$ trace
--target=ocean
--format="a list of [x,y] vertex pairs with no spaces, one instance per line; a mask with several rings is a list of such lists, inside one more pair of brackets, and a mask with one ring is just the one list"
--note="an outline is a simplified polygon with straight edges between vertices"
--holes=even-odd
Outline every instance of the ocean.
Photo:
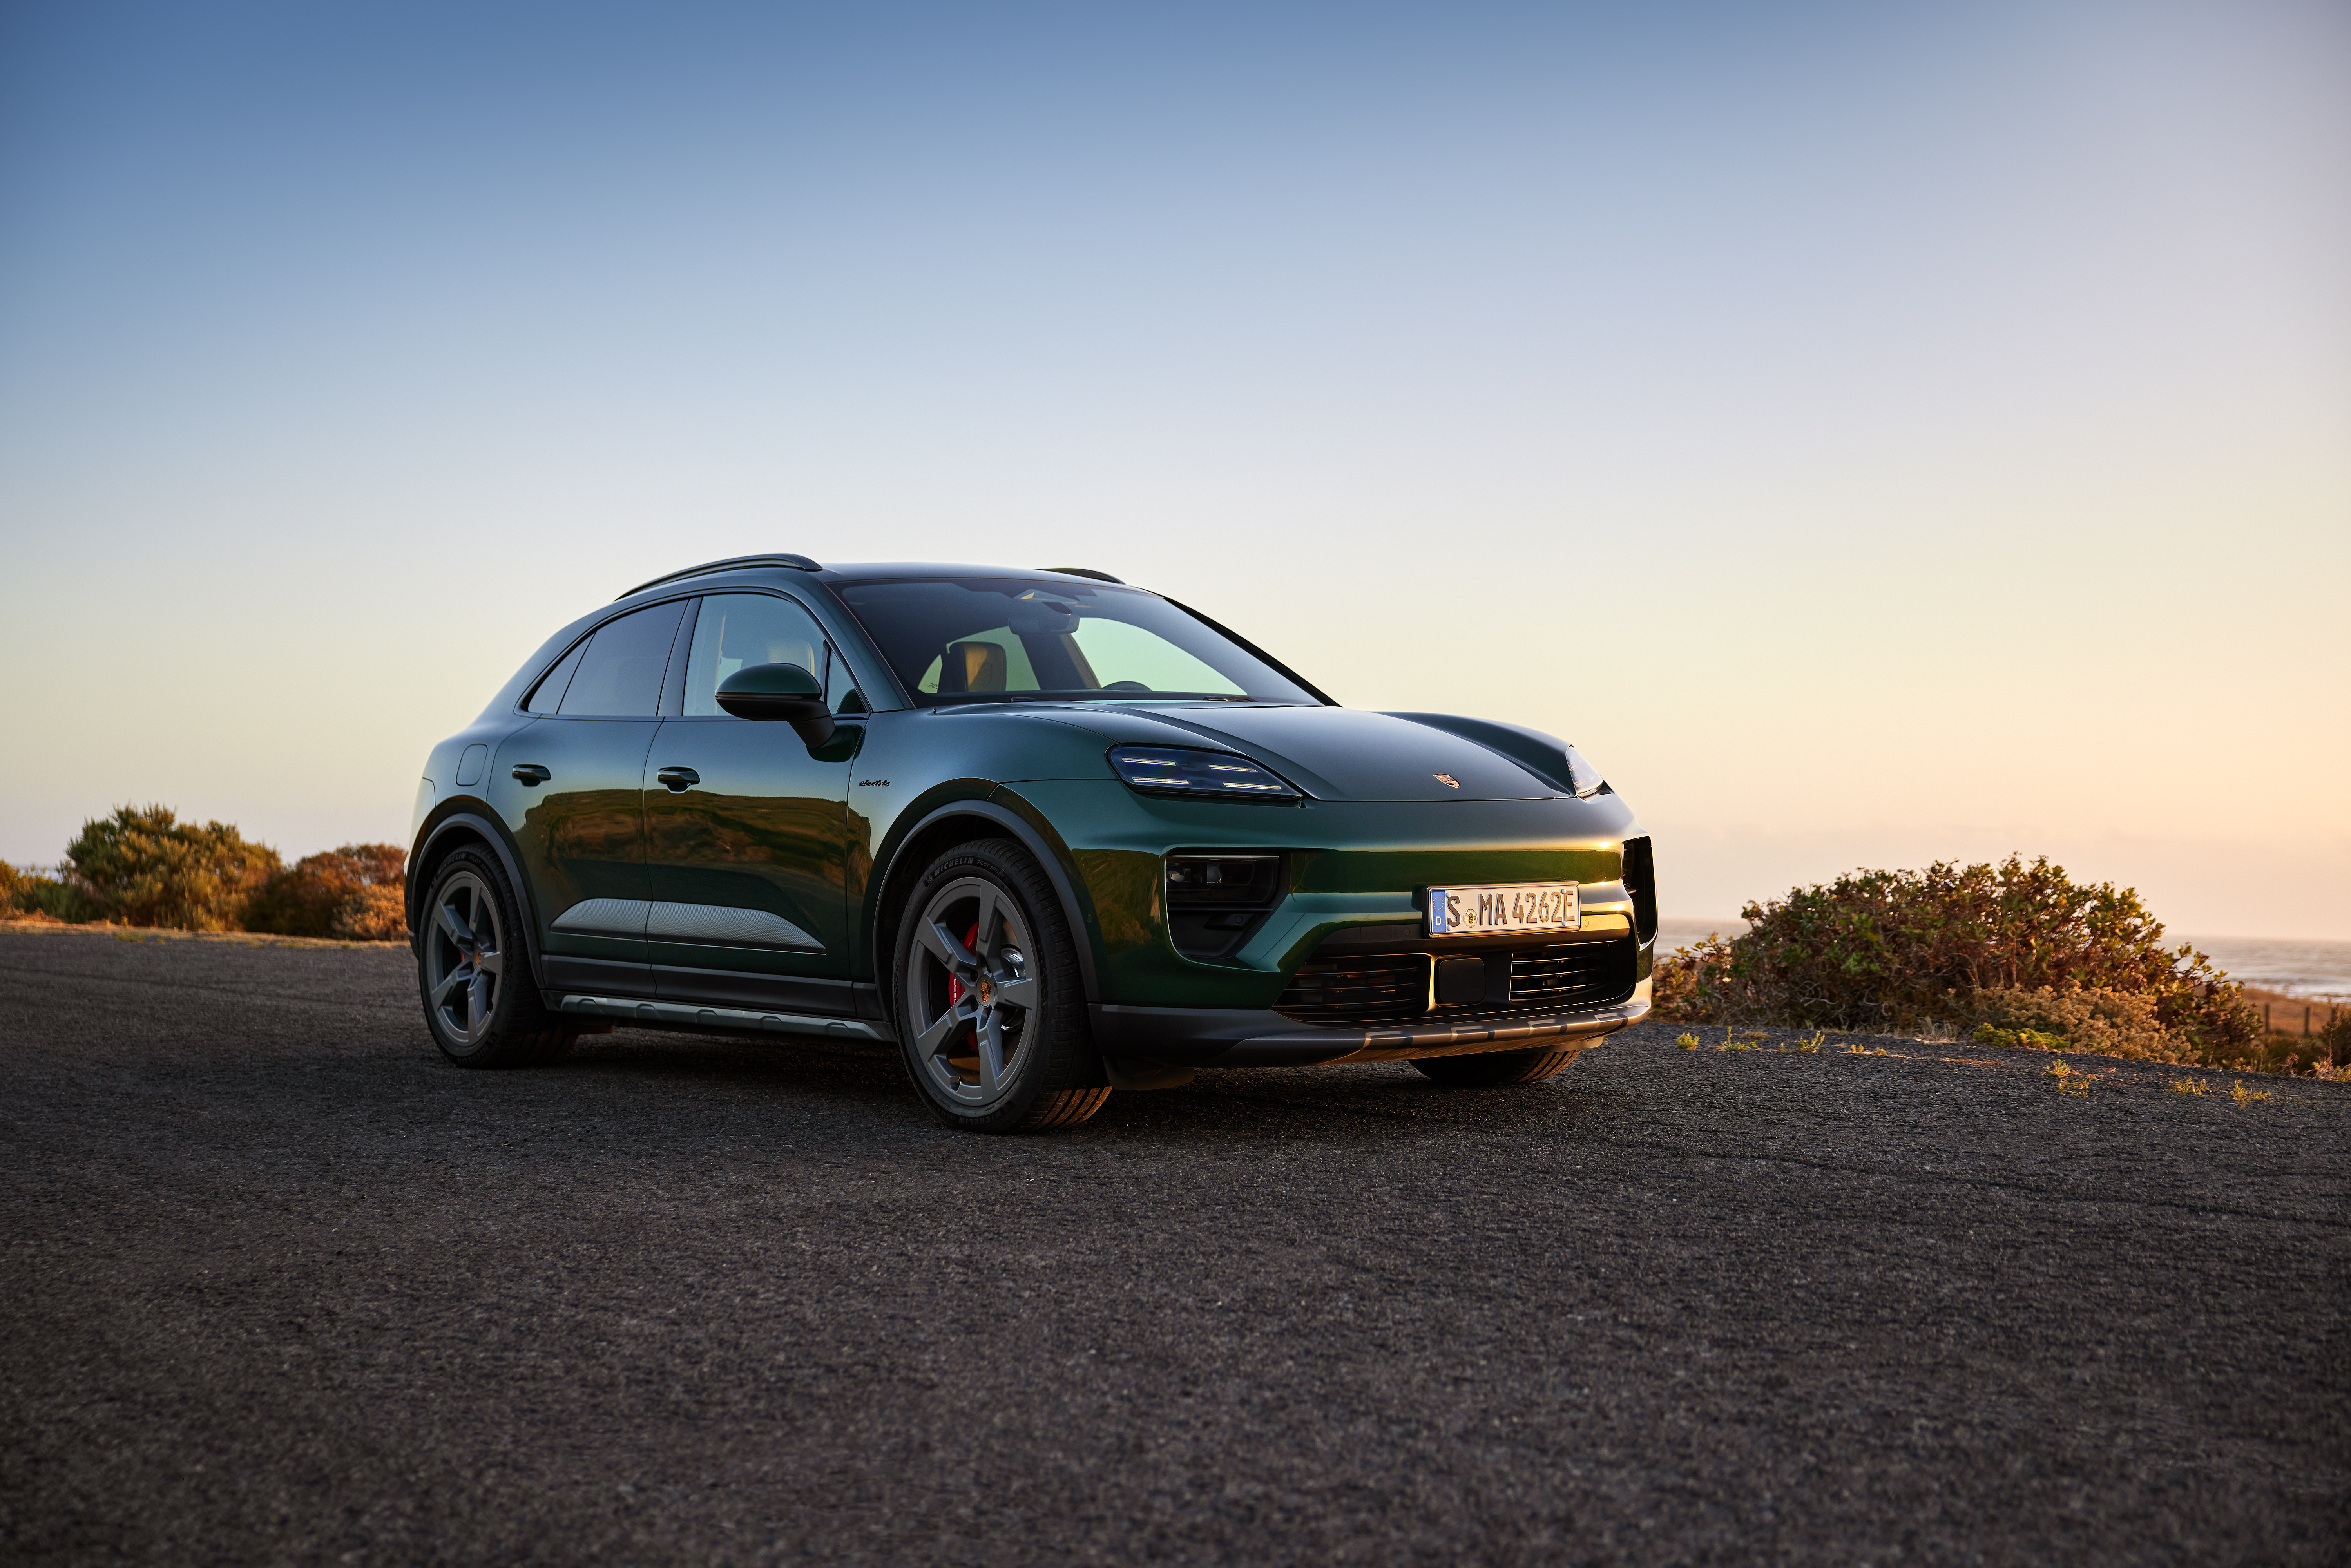
[[2208,956],[2234,980],[2299,998],[2351,1000],[2351,942],[2187,936],[2179,937]]
[[[2210,957],[2231,979],[2298,998],[2351,1000],[2351,942],[2167,935],[2167,942],[2175,946],[2183,940]],[[1744,932],[1746,924],[1735,919],[1713,921],[1666,917],[1659,922],[1662,943],[1667,949],[1701,939],[1713,931],[1729,937]]]

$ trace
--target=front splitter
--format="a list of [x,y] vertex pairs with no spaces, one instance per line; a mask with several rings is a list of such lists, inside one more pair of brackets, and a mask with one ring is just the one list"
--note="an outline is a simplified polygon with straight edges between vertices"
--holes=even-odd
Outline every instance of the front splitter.
[[1555,1040],[1563,1047],[1580,1039],[1586,1047],[1645,1017],[1651,1010],[1650,984],[1645,977],[1625,1000],[1600,1008],[1537,1015],[1521,1014],[1357,1029],[1302,1028],[1273,1012],[1100,1006],[1092,1009],[1096,1043],[1104,1052],[1178,1066],[1207,1067],[1304,1065],[1405,1060],[1535,1049]]

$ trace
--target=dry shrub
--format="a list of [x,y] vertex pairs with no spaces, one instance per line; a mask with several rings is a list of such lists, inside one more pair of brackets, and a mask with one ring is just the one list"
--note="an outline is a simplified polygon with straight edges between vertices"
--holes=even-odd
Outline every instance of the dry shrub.
[[1983,990],[1974,994],[1967,1010],[1975,1022],[1974,1038],[1983,1043],[2047,1050],[2065,1050],[2113,1057],[2176,1063],[2191,1060],[2181,1036],[2163,1025],[2157,999],[2149,995],[2103,989],[2060,990],[2045,988]]
[[2328,1019],[2316,1037],[2319,1057],[2335,1069],[2351,1068],[2351,1009],[2330,1005]]
[[57,873],[0,862],[0,913],[73,921],[118,920],[128,924],[371,940],[404,939],[404,850],[388,844],[348,844],[284,867],[274,850],[248,841],[231,825],[182,823],[171,809],[151,804],[142,810],[120,807],[110,818],[88,821],[67,852],[67,864]]
[[103,917],[101,909],[68,870],[30,865],[16,866],[0,861],[0,918],[14,918],[52,923],[89,922]]
[[219,822],[181,823],[172,809],[152,804],[141,810],[121,806],[110,818],[89,821],[66,852],[68,872],[62,880],[78,905],[70,918],[102,918],[144,926],[171,926],[199,930],[235,930],[246,904],[281,863],[274,849],[245,841],[235,827]]
[[2351,1069],[2351,1009],[2329,1002],[2318,1004],[2327,1009],[2325,1019],[2313,1034],[2304,1035],[2291,1030],[2278,1030],[2267,1034],[2259,1048],[2262,1062],[2260,1070],[2310,1074],[2331,1079],[2343,1079]]
[[1861,871],[1742,910],[1750,932],[1728,942],[1715,936],[1658,962],[1653,995],[1666,1016],[1692,1021],[1886,1030],[1991,1024],[2073,1040],[2054,1020],[2162,1053],[2155,1059],[2216,1061],[2251,1050],[2260,1032],[2258,1015],[2201,954],[2161,944],[2162,929],[2132,890],[2075,883],[2043,857],[2028,864],[2015,854],[2000,865],[1938,862],[1924,871]]
[[243,914],[246,930],[291,936],[390,940],[404,937],[404,851],[389,844],[350,844],[307,857],[268,879]]
[[404,941],[409,934],[405,917],[405,897],[402,886],[373,885],[360,888],[339,906],[331,925],[332,935],[340,938],[379,941]]
[[1660,1018],[1698,1022],[1752,1021],[1743,1016],[1751,999],[1740,986],[1732,970],[1733,956],[1731,942],[1712,932],[1706,938],[1656,956],[1652,977],[1652,1004]]
[[34,893],[35,874],[0,860],[0,917],[36,914],[37,910]]

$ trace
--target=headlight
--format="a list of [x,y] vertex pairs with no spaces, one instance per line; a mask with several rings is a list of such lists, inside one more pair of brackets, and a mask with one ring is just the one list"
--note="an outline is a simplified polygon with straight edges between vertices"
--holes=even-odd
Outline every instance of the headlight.
[[1604,776],[1571,745],[1564,747],[1573,792],[1580,799],[1588,799],[1604,788]]
[[1108,755],[1113,767],[1129,787],[1144,793],[1172,796],[1202,796],[1267,800],[1293,800],[1302,798],[1300,791],[1250,759],[1235,754],[1197,749],[1127,746],[1113,748]]

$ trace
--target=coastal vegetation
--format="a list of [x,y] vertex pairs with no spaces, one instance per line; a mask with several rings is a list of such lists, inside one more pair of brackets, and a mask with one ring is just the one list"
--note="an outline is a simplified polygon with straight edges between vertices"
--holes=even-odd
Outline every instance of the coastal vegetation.
[[2326,1034],[2309,1040],[2265,1031],[2260,1009],[2191,946],[2166,946],[2162,927],[2132,889],[2077,883],[2045,859],[2012,855],[2000,865],[1938,862],[1922,871],[1859,871],[1744,908],[1749,931],[1727,940],[1717,935],[1658,958],[1653,997],[1665,1018],[1697,1023],[1938,1034],[1977,1043],[2262,1071],[2333,1070],[2351,1059],[2351,1010],[2333,1009]]
[[[2308,1037],[2265,1030],[2261,1009],[2191,946],[2171,946],[2134,889],[2074,883],[2061,867],[2013,854],[2001,865],[1937,862],[1922,871],[1859,871],[1744,908],[1747,933],[1689,944],[1656,959],[1653,992],[1661,1018],[1726,1029],[1720,1050],[1752,1050],[1731,1031],[1761,1026],[1814,1030],[1799,1051],[1816,1053],[1826,1030],[1928,1035],[1988,1045],[2259,1071],[2338,1073],[2351,1067],[2351,1008],[2328,1008],[2325,1025]],[[55,868],[0,866],[0,917],[373,941],[406,939],[404,852],[392,844],[350,843],[286,864],[277,852],[225,823],[183,821],[171,808],[152,804],[88,821]]]
[[56,868],[16,867],[0,861],[0,914],[55,921],[364,940],[404,940],[404,851],[389,844],[349,844],[287,864],[273,848],[246,839],[230,823],[183,821],[168,806],[125,807],[85,823]]

